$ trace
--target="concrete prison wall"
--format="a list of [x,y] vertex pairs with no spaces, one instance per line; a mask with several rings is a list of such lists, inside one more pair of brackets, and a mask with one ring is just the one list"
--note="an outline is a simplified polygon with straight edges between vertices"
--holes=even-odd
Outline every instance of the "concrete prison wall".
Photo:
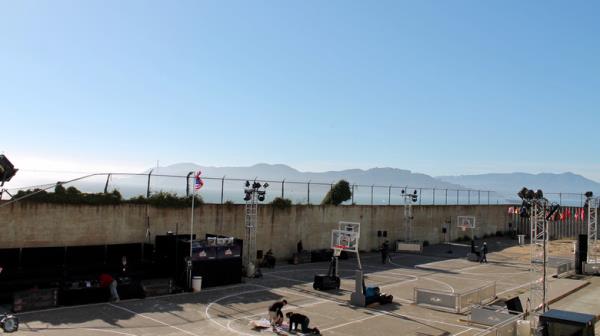
[[[22,202],[9,205],[0,209],[0,248],[111,244],[147,241],[147,232],[152,243],[155,235],[177,230],[181,234],[189,234],[190,228],[191,209],[156,208],[130,204],[110,206],[66,205]],[[332,229],[337,229],[339,220],[361,222],[361,237],[359,248],[368,251],[376,248],[381,244],[376,231],[387,231],[389,240],[403,239],[404,233],[404,206],[377,206],[359,205],[337,206],[295,205],[281,210],[270,205],[260,205],[258,213],[257,246],[258,250],[272,249],[277,257],[289,257],[295,251],[298,240],[302,240],[305,249],[329,248]],[[474,232],[478,236],[507,230],[509,218],[505,206],[491,205],[429,205],[425,206],[413,206],[413,239],[426,240],[432,244],[445,241],[442,229],[444,223],[450,222],[450,239],[466,235],[456,227],[457,215],[476,215],[478,229]],[[245,205],[204,204],[195,209],[194,233],[201,237],[206,233],[213,233],[244,238]]]

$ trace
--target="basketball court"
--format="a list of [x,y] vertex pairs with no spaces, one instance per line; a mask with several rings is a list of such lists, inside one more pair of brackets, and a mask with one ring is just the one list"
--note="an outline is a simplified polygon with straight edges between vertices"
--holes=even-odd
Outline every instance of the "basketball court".
[[[284,297],[289,303],[283,311],[299,312],[310,317],[311,326],[317,326],[324,335],[476,335],[485,331],[483,327],[462,322],[467,316],[424,308],[414,303],[414,292],[416,287],[448,292],[460,292],[495,281],[497,295],[501,297],[526,292],[530,281],[528,265],[509,263],[503,257],[495,258],[494,252],[489,255],[490,264],[473,263],[461,258],[454,259],[408,254],[392,254],[391,263],[383,265],[379,254],[371,253],[361,255],[366,284],[380,286],[382,291],[394,295],[394,303],[382,306],[356,307],[349,305],[351,293],[354,289],[354,277],[357,261],[355,257],[339,261],[340,290],[318,291],[311,288],[314,274],[327,272],[328,262],[278,266],[271,270],[265,270],[262,278],[249,279],[243,284],[202,290],[197,293],[189,293],[121,302],[62,308],[20,314],[20,335],[257,335],[276,335],[271,331],[254,332],[249,325],[250,321],[266,317],[269,304]],[[557,295],[582,285],[579,280],[550,279],[551,291],[554,286]]]

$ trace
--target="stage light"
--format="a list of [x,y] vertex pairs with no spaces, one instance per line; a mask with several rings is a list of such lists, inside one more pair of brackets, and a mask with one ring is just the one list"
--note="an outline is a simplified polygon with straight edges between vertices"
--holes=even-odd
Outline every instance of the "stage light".
[[405,190],[403,188],[401,191],[401,194],[405,195],[403,194],[405,194]]
[[258,182],[254,182],[252,185],[252,188],[255,189],[259,189],[261,186],[262,185]]
[[250,187],[250,183],[251,182],[247,181],[246,180],[245,185],[247,188]]
[[538,199],[542,199],[543,197],[543,191],[540,189],[538,189],[535,195],[535,198]]
[[593,197],[593,192],[591,191],[587,191],[585,194],[586,198],[590,198]]
[[535,192],[532,190],[528,190],[526,197],[527,199],[531,200],[535,198]]
[[525,187],[524,187],[516,194],[522,199],[526,199],[527,197],[528,192],[529,190]]
[[413,195],[417,195],[417,190],[414,190]]
[[258,200],[260,201],[264,201],[265,199],[265,193],[267,192],[263,191],[258,191]]
[[0,155],[0,181],[1,185],[3,185],[5,181],[6,182],[10,181],[13,176],[15,175],[18,170],[14,168],[14,166],[8,159],[5,155]]
[[265,188],[267,188],[269,185],[266,181],[263,186]]

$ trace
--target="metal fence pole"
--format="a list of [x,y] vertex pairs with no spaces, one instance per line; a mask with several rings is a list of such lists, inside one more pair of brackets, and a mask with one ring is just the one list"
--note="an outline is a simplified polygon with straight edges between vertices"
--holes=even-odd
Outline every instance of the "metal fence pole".
[[435,205],[435,196],[436,192],[435,194],[436,189],[434,187],[433,190],[433,197],[432,204]]
[[457,188],[456,192],[457,190],[457,203],[455,204],[459,205],[459,191]]
[[[310,204],[310,181],[311,183],[310,179],[307,184],[307,204],[311,205]],[[332,188],[333,190],[333,187]]]
[[445,189],[445,205],[448,205],[448,189]]
[[284,199],[284,187],[285,179],[283,179],[281,183],[282,185],[281,194],[281,198]]
[[470,205],[470,190],[468,190],[468,199],[467,202],[468,200],[467,204]]
[[153,169],[151,169],[148,175],[147,188],[147,192],[146,197],[149,198],[150,196],[150,183],[151,175],[153,171]]
[[388,205],[391,205],[391,190],[392,186],[390,184],[388,192]]
[[487,191],[487,204],[490,205],[490,191]]
[[186,197],[189,197],[189,184],[190,186],[189,180],[190,176],[194,173],[193,172],[189,172],[186,177]]
[[422,203],[422,188],[420,188],[419,191],[419,205],[423,204]]
[[221,204],[224,204],[224,185],[225,177],[227,176],[223,176],[221,185]]
[[481,200],[480,196],[481,196],[480,192],[482,191],[478,190],[478,204],[481,205]]
[[374,190],[374,185],[372,185],[371,188],[371,206],[375,205],[373,204],[373,200],[374,196],[373,198]]
[[351,191],[351,204],[353,205],[355,203],[354,198],[354,192],[355,186],[356,185],[352,184]]

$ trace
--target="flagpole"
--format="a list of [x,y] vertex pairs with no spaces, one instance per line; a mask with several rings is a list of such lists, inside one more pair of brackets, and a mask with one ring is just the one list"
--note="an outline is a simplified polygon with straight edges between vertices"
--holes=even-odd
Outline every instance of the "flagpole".
[[195,202],[196,188],[194,185],[194,188],[192,198],[191,223],[190,221],[190,240],[189,261],[188,265],[189,273],[189,280],[188,278],[190,289],[192,286],[192,260],[193,248],[192,250],[193,244],[193,238],[194,216],[194,208]]

